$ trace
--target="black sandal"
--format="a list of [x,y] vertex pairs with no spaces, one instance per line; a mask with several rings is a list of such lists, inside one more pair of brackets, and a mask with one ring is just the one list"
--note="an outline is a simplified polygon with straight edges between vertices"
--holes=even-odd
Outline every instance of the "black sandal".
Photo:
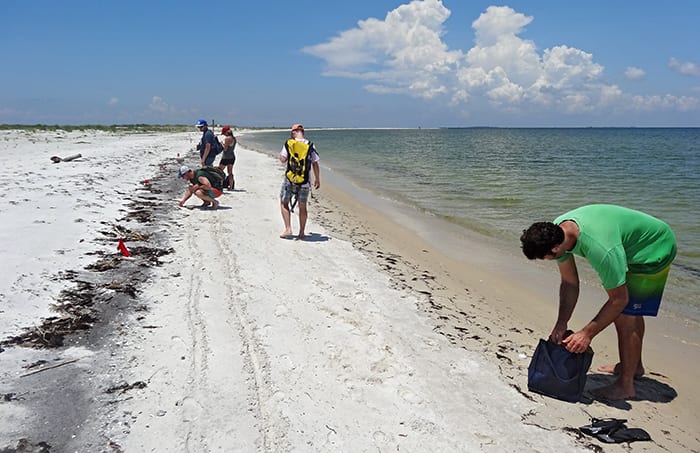
[[579,430],[583,433],[594,437],[606,443],[617,443],[639,441],[650,441],[651,437],[646,431],[640,428],[629,428],[624,424],[628,421],[624,419],[605,418],[603,419],[591,418],[591,424],[580,427]]

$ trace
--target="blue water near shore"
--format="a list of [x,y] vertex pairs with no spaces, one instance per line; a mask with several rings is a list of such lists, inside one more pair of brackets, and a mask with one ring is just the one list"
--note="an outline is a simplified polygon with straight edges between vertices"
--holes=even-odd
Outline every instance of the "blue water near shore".
[[[306,136],[316,144],[324,165],[382,196],[412,207],[467,229],[519,247],[519,234],[534,221],[551,220],[561,213],[578,206],[593,203],[613,203],[641,210],[664,220],[671,225],[677,237],[679,250],[663,300],[696,320],[700,318],[700,128],[611,128],[531,129],[467,128],[463,129],[438,129],[360,130],[330,129],[308,130]],[[247,133],[240,141],[245,147],[277,154],[289,131]]]

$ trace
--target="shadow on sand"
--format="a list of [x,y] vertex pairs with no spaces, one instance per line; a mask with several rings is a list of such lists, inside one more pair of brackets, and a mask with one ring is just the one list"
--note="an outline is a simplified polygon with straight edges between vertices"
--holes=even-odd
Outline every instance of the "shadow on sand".
[[290,235],[285,237],[281,237],[281,239],[290,240],[297,240],[305,242],[325,242],[331,239],[330,237],[322,235],[318,233],[307,233],[304,238],[300,238],[295,235]]
[[[636,397],[628,401],[624,400],[614,401],[599,397],[595,394],[596,389],[612,384],[617,378],[613,375],[597,373],[590,373],[587,378],[585,392],[581,402],[589,404],[595,401],[623,410],[630,410],[631,408],[629,401],[646,401],[658,403],[668,403],[674,400],[678,395],[675,389],[669,385],[654,378],[654,373],[635,379],[635,385]],[[655,376],[664,377],[658,374]]]
[[199,205],[201,206],[187,206],[187,208],[191,210],[212,211],[230,210],[233,209],[231,206],[227,206],[219,205],[217,209],[213,209],[210,207],[206,207]]
[[327,241],[331,238],[330,237],[316,233],[310,233],[306,235],[302,239],[296,238],[299,240],[306,242],[323,242]]

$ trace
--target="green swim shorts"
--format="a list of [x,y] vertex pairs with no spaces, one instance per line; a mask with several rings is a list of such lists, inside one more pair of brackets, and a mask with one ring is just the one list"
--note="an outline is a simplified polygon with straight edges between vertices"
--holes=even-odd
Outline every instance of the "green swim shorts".
[[209,190],[206,190],[205,192],[209,197],[213,198],[217,198],[222,195],[222,192],[218,189],[213,187]]
[[643,274],[627,273],[627,285],[629,297],[629,302],[622,312],[623,314],[641,316],[656,316],[659,308],[667,279],[670,269],[670,264],[665,269],[655,274]]

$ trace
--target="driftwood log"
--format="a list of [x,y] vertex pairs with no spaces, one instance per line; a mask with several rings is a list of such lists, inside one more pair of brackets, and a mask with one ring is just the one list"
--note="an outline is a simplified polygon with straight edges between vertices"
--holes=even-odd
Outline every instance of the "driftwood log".
[[77,154],[62,158],[58,156],[52,156],[50,159],[53,163],[66,162],[82,157],[82,155],[80,154]]

